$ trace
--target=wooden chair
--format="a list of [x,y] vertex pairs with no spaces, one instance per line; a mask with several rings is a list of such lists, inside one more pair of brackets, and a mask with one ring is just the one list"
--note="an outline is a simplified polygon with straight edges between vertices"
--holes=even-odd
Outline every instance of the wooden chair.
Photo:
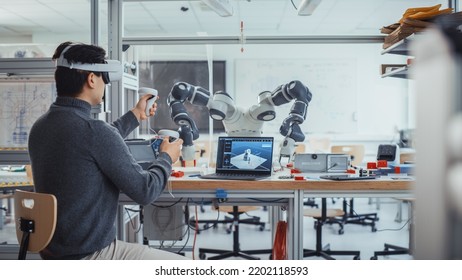
[[48,245],[52,238],[55,231],[57,218],[57,201],[54,195],[16,190],[14,196],[14,214],[16,222],[16,233],[20,247],[18,259],[22,260],[26,259],[26,255],[28,251],[36,253],[42,250]]
[[364,145],[335,145],[331,147],[331,152],[334,153],[342,154],[346,154],[351,156],[351,163],[353,166],[357,166],[363,163],[365,153],[365,149]]

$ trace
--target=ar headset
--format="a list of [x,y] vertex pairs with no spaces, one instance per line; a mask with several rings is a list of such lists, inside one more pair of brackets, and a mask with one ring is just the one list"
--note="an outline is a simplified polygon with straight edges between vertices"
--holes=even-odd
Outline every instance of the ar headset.
[[60,57],[56,61],[56,67],[59,66],[65,67],[71,69],[76,69],[94,72],[98,72],[102,73],[102,77],[105,84],[109,84],[112,81],[120,80],[123,74],[121,62],[117,60],[105,60],[106,63],[82,63],[78,62],[74,63],[69,63],[69,61],[64,58],[64,53],[72,47],[77,45],[69,45],[62,51]]

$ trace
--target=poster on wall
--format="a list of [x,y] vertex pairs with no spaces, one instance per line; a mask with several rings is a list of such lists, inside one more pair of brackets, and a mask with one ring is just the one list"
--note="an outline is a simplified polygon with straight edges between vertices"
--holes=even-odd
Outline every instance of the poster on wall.
[[30,130],[34,122],[43,114],[48,110],[56,95],[55,90],[55,84],[52,82],[8,82],[0,84],[0,147],[27,147],[27,142]]

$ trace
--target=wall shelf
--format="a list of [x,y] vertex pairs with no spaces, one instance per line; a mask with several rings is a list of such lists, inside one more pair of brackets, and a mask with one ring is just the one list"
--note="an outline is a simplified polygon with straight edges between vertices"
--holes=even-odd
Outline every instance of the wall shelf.
[[403,78],[408,78],[409,65],[382,65],[382,73],[381,77],[384,78],[388,77]]
[[408,56],[409,54],[409,43],[417,37],[420,35],[418,34],[412,34],[389,47],[383,50],[382,50],[381,54],[391,54],[404,55]]

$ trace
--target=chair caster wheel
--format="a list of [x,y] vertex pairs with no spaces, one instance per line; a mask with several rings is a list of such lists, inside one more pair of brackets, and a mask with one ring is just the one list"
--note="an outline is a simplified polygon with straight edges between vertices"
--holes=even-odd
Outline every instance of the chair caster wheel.
[[259,229],[260,231],[264,231],[265,227],[264,225],[260,226]]
[[372,232],[377,232],[377,228],[376,227],[372,227]]
[[231,229],[227,228],[226,231],[227,234],[230,234],[232,232]]
[[201,260],[205,260],[206,258],[206,254],[205,253],[201,253],[200,252],[199,257]]
[[344,234],[344,230],[343,229],[339,229],[338,232],[339,236],[340,235]]
[[269,256],[269,260],[273,260],[273,255],[271,253]]
[[203,225],[203,229],[205,230],[208,229],[209,225],[208,223],[207,223]]
[[355,260],[360,260],[360,256],[356,256],[352,259]]
[[369,259],[372,260],[378,260],[378,257],[377,256],[373,256]]

